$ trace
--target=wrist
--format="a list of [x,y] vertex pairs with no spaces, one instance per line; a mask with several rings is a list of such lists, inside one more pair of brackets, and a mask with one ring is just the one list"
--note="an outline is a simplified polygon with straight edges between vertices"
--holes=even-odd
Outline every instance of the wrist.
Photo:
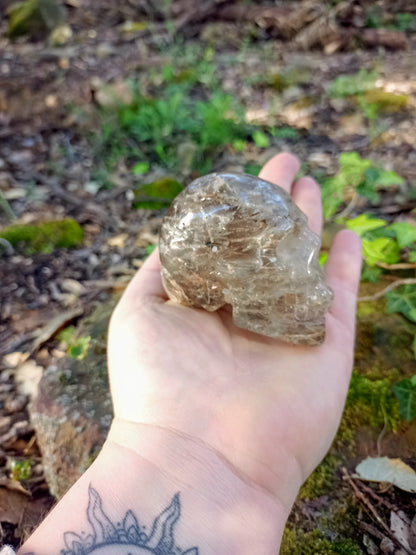
[[[152,492],[158,497],[166,497],[166,492],[180,493],[182,515],[180,528],[191,544],[200,546],[200,553],[212,555],[238,553],[242,555],[246,553],[271,554],[277,552],[285,524],[291,508],[254,484],[250,483],[217,452],[202,442],[174,431],[152,425],[140,424],[115,419],[113,423],[105,447],[106,457],[111,457],[111,452],[124,453],[124,468],[138,469],[129,476],[130,488],[142,488],[143,468],[147,466]],[[296,486],[293,495],[293,502],[298,490]]]

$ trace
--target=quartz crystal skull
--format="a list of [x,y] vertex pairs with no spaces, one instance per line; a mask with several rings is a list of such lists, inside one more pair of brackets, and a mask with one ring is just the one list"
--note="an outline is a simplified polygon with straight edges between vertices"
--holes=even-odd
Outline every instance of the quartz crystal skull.
[[195,180],[174,200],[163,221],[160,237],[160,254],[164,287],[171,300],[185,305],[214,311],[227,304],[232,306],[233,320],[236,326],[261,334],[297,344],[320,345],[325,336],[325,316],[332,301],[332,291],[325,283],[318,259],[320,244],[320,238],[308,228],[307,219],[285,190],[264,180],[248,175],[218,174],[214,173]]

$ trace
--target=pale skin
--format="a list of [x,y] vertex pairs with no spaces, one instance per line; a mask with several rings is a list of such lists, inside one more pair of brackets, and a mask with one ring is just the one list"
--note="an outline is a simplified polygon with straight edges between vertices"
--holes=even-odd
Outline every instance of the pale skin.
[[[319,347],[294,346],[237,328],[233,325],[230,310],[225,308],[213,313],[177,305],[168,300],[162,286],[158,251],[152,254],[127,288],[112,317],[109,335],[109,370],[115,417],[106,445],[94,464],[57,506],[18,553],[52,554],[63,548],[62,536],[66,530],[84,530],[88,484],[92,482],[115,519],[130,508],[145,520],[150,520],[176,491],[181,491],[182,513],[177,535],[182,546],[197,546],[201,554],[277,554],[285,523],[300,486],[328,451],[340,421],[352,370],[356,299],[361,267],[361,247],[359,238],[351,231],[342,231],[335,238],[325,270],[328,283],[334,291],[334,300],[326,322],[326,341]],[[313,179],[306,177],[295,180],[300,164],[295,156],[284,153],[273,157],[263,168],[260,177],[285,188],[307,216],[310,228],[320,234],[322,224],[320,189]]]

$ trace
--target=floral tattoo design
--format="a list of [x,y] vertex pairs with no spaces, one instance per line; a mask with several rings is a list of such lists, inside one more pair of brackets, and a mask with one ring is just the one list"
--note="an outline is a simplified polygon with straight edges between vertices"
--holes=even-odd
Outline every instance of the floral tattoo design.
[[60,555],[86,555],[90,554],[103,555],[198,555],[198,548],[194,547],[184,551],[176,545],[174,535],[174,527],[180,516],[181,509],[179,493],[174,496],[169,506],[162,511],[156,518],[149,533],[145,531],[146,527],[139,523],[134,513],[130,509],[126,514],[123,520],[119,523],[113,523],[103,510],[101,497],[91,485],[89,491],[89,501],[87,511],[88,521],[92,529],[92,533],[81,536],[73,532],[66,532],[64,535],[65,549],[61,550]]

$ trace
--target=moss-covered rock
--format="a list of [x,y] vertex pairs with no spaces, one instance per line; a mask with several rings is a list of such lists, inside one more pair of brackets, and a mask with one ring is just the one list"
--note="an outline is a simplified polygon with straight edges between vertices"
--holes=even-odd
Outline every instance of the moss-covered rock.
[[26,254],[41,253],[50,253],[56,248],[70,248],[79,245],[83,240],[83,231],[80,225],[73,218],[68,218],[63,220],[57,221],[42,222],[35,225],[12,225],[0,230],[0,238],[4,239],[17,249],[22,251]]
[[42,38],[47,34],[63,20],[65,13],[60,0],[23,0],[25,1],[15,3],[8,9],[9,21],[9,27],[8,31],[11,38],[15,38],[24,35],[29,35],[35,38]]

